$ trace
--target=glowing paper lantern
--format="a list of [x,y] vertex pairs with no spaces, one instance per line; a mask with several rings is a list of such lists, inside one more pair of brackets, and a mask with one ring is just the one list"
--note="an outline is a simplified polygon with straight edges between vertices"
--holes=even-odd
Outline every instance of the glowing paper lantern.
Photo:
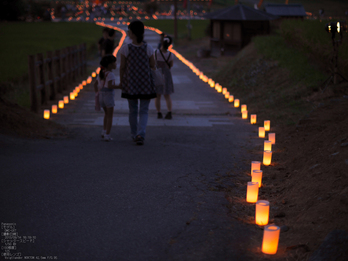
[[265,140],[264,143],[264,151],[268,150],[271,151],[272,149],[272,142],[268,140]]
[[87,83],[84,79],[84,81],[82,81],[82,85],[85,86],[87,85]]
[[262,181],[262,177],[263,171],[261,170],[253,170],[252,176],[252,180],[250,181],[255,182],[257,182],[259,187],[261,187]]
[[258,193],[259,187],[257,182],[248,182],[247,185],[247,192],[246,201],[250,203],[256,203],[258,199]]
[[234,96],[232,95],[229,96],[229,101],[230,103],[234,101]]
[[52,113],[55,114],[56,114],[58,110],[57,105],[52,105]]
[[258,131],[259,134],[260,139],[261,138],[265,138],[265,131],[264,127],[259,127],[259,133]]
[[226,92],[225,97],[226,99],[230,99],[229,98],[230,93],[228,92]]
[[256,124],[257,120],[257,115],[255,114],[251,114],[250,119],[250,123],[252,124]]
[[234,107],[239,107],[240,103],[239,99],[235,99],[234,102]]
[[93,78],[97,77],[96,76],[96,72],[93,72],[92,75]]
[[242,119],[247,119],[248,117],[248,111],[246,110],[242,112]]
[[64,96],[63,100],[64,98],[64,103],[67,104],[69,103],[69,97],[68,96]]
[[222,86],[220,84],[217,90],[219,94],[220,93],[222,92]]
[[263,241],[262,244],[262,252],[266,254],[276,254],[278,247],[280,231],[280,227],[273,225],[268,225],[264,227]]
[[211,81],[210,86],[212,88],[216,87],[215,86],[215,82],[213,81]]
[[259,200],[256,202],[255,215],[255,223],[258,225],[267,225],[269,221],[269,201],[265,200]]
[[269,131],[270,129],[270,120],[266,120],[265,119],[264,124],[265,131]]
[[90,84],[92,81],[92,77],[90,75],[87,79],[87,84]]
[[243,104],[242,106],[241,104],[241,113],[244,113],[242,112],[247,110],[247,105]]
[[75,94],[76,93],[72,92],[70,94],[70,100],[75,100]]
[[50,110],[46,110],[48,109],[44,110],[44,114],[43,115],[44,119],[49,119],[50,117]]
[[271,164],[272,155],[272,151],[264,151],[263,156],[263,164],[267,166]]
[[222,93],[224,96],[227,91],[227,88],[222,88]]
[[259,161],[252,161],[251,164],[251,175],[252,175],[254,170],[260,170],[261,168],[261,162]]
[[83,85],[81,83],[79,86],[80,91],[81,90],[83,89]]
[[271,143],[274,144],[275,144],[276,139],[275,134],[276,133],[269,133],[268,136],[269,141],[273,142]]
[[58,107],[61,109],[65,108],[64,107],[64,100],[60,100],[58,103]]

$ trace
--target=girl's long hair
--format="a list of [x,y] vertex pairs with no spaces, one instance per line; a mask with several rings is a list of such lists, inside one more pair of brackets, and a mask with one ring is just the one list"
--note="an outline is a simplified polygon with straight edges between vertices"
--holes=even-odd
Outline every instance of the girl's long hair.
[[131,22],[128,27],[131,31],[136,37],[137,39],[137,43],[141,43],[143,41],[144,37],[144,25],[141,21],[137,20]]
[[[100,71],[99,73],[99,77],[102,81],[105,77],[105,70],[108,66],[110,64],[116,62],[116,60],[117,60],[115,56],[111,55],[107,55],[105,56],[101,59],[100,64],[102,66]],[[102,68],[103,66],[104,68],[104,69]]]

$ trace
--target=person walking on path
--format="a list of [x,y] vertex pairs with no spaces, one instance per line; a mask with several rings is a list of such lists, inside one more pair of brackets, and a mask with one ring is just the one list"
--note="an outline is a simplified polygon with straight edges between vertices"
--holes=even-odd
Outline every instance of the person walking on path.
[[110,133],[112,125],[113,117],[113,113],[115,104],[114,97],[115,93],[114,89],[121,89],[120,85],[116,85],[115,82],[116,77],[112,71],[114,69],[116,69],[116,57],[112,55],[107,55],[102,58],[100,62],[100,67],[101,69],[98,75],[94,84],[94,88],[96,95],[99,94],[99,99],[100,107],[102,107],[104,111],[103,129],[101,134],[102,138],[106,141],[111,141]]
[[[144,143],[148,118],[148,112],[150,101],[150,99],[155,98],[156,94],[154,82],[151,72],[151,69],[155,69],[155,61],[153,48],[150,45],[143,41],[144,35],[144,24],[140,21],[137,20],[130,23],[128,27],[128,36],[133,42],[129,44],[123,45],[120,51],[121,56],[120,75],[122,89],[122,93],[121,97],[128,99],[129,111],[129,120],[132,138],[136,143],[138,145],[143,145]],[[140,100],[140,110],[139,108],[138,100]],[[139,114],[139,122],[138,119],[138,112]]]
[[109,29],[105,27],[104,29],[103,27],[102,33],[102,37],[99,39],[98,44],[98,49],[100,57],[103,57],[102,52],[104,48],[104,42],[107,40],[108,36]]
[[172,43],[172,39],[168,36],[163,37],[163,42],[161,48],[155,51],[155,58],[157,65],[157,67],[161,68],[164,76],[165,82],[161,89],[157,87],[157,96],[155,102],[156,107],[158,116],[156,117],[159,119],[163,118],[161,111],[161,95],[163,95],[165,99],[168,111],[164,119],[172,119],[172,103],[170,95],[174,92],[174,88],[171,70],[170,70],[173,65],[173,57],[172,53],[168,49]]

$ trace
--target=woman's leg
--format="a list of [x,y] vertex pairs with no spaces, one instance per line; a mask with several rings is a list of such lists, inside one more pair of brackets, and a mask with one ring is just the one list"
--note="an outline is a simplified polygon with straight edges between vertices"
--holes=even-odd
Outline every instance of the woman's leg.
[[107,127],[107,108],[105,107],[103,107],[104,113],[103,126],[103,130],[106,131]]
[[155,99],[155,104],[157,111],[157,112],[161,112],[161,94],[157,94],[157,97]]
[[107,120],[106,127],[106,134],[109,135],[111,130],[113,119],[113,117],[114,107],[109,107],[111,108],[106,108],[106,113],[107,111],[106,116]]
[[172,102],[171,98],[169,94],[165,95],[164,96],[164,97],[166,101],[168,111],[171,112],[172,110]]
[[138,100],[136,99],[128,99],[129,111],[129,121],[131,130],[131,134],[132,138],[135,138],[137,134],[137,127],[138,107]]
[[148,120],[148,112],[150,101],[150,99],[142,99],[141,98],[140,103],[139,122],[137,135],[139,135],[144,138],[145,138],[147,122]]

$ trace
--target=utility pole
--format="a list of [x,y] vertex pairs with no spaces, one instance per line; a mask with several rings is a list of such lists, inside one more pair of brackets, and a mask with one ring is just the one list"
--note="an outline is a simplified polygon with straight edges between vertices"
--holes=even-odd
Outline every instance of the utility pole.
[[177,40],[178,35],[177,28],[177,0],[174,0],[174,38],[176,42]]
[[188,21],[188,25],[187,23],[188,31],[188,40],[191,40],[191,31],[190,16],[190,0],[187,0],[187,5]]

